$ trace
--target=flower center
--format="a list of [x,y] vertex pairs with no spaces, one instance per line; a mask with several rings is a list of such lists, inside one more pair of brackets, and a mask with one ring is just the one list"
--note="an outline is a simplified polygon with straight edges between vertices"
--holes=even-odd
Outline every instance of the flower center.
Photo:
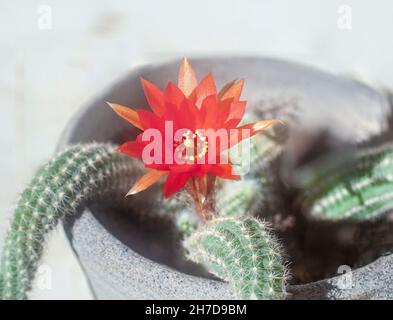
[[204,133],[199,130],[196,130],[195,133],[189,130],[182,134],[182,142],[178,145],[182,145],[185,147],[183,153],[184,151],[184,159],[188,162],[192,162],[199,159],[203,158],[207,154],[208,150],[208,144],[207,137]]

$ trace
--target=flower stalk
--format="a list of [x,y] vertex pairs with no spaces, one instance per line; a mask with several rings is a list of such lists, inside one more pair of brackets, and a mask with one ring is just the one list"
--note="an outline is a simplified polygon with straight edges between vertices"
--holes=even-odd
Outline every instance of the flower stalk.
[[214,189],[216,180],[215,176],[209,175],[204,176],[206,177],[197,178],[193,177],[186,183],[185,188],[187,192],[191,197],[193,199],[195,211],[199,218],[204,222],[211,219],[216,215],[216,211],[214,197]]

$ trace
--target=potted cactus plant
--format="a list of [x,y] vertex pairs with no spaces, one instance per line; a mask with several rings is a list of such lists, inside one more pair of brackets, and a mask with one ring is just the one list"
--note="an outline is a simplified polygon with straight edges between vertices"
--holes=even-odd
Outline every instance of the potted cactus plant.
[[[45,235],[62,219],[72,246],[77,254],[97,298],[242,299],[304,299],[389,298],[391,281],[389,249],[391,244],[389,215],[391,178],[389,173],[391,153],[387,117],[390,111],[388,97],[355,81],[332,76],[295,64],[260,58],[196,59],[195,68],[200,74],[211,70],[216,76],[216,82],[223,84],[228,74],[236,78],[245,77],[250,85],[241,96],[248,101],[248,109],[240,98],[243,81],[231,82],[218,92],[211,74],[198,82],[190,64],[183,59],[177,85],[169,84],[163,92],[150,82],[142,79],[142,89],[137,82],[140,75],[164,88],[166,80],[177,78],[174,64],[143,68],[113,87],[109,92],[87,107],[72,122],[64,134],[57,155],[40,169],[21,197],[4,246],[0,272],[0,298],[5,299],[26,298],[43,246]],[[191,141],[202,142],[199,151],[191,154],[192,160],[208,153],[204,143],[206,137],[195,129],[226,126],[230,129],[250,129],[239,144],[250,144],[250,166],[239,176],[231,170],[241,170],[230,147],[229,163],[189,167],[148,164],[132,157],[140,158],[147,142],[142,140],[140,129],[162,129],[162,119],[171,120],[192,131],[182,133],[179,145],[188,146]],[[131,109],[123,106],[150,106],[152,111]],[[336,276],[342,266],[351,268],[350,272]],[[109,101],[115,113],[104,102]]]

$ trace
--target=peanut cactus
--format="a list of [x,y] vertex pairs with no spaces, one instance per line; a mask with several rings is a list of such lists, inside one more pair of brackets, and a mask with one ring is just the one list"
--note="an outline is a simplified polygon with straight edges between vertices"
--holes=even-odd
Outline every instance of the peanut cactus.
[[[272,166],[274,160],[276,160],[282,153],[284,147],[285,135],[279,130],[281,126],[277,126],[259,135],[253,137],[244,143],[249,143],[250,152],[249,163],[249,167],[243,168],[240,170],[245,170],[242,179],[247,180],[249,185],[255,185],[254,192],[254,196],[246,196],[249,200],[255,202],[256,198],[259,202],[253,206],[266,215],[268,215],[279,208],[281,202],[280,187],[277,177]],[[248,206],[251,204],[243,204],[243,206]],[[227,183],[231,185],[233,183]]]
[[280,246],[277,240],[265,223],[254,218],[248,217],[226,217],[214,219],[203,225],[189,237],[185,240],[184,245],[188,250],[190,259],[205,266],[213,274],[229,282],[240,299],[280,299],[285,297],[285,285],[287,277],[287,271],[282,259]]
[[66,150],[61,152],[48,163],[39,170],[28,187],[23,192],[14,213],[13,220],[5,240],[0,267],[0,299],[25,299],[38,264],[43,251],[45,237],[64,215],[74,213],[86,200],[101,193],[109,192],[124,194],[125,183],[128,184],[137,166],[136,162],[117,153],[113,153],[113,147],[109,145],[90,144],[85,146],[79,145],[73,146]]
[[275,133],[274,130],[276,128],[272,128],[265,133],[252,137],[250,143],[251,148],[250,151],[250,174],[254,176],[258,176],[265,175],[269,168],[273,160],[275,160],[282,153],[284,146],[284,138],[281,137],[282,133]]
[[216,198],[216,208],[217,212],[221,217],[236,216],[240,216],[244,215],[248,212],[252,211],[253,208],[255,208],[258,202],[258,198],[260,189],[257,180],[253,179],[245,179],[229,183],[227,182],[223,183],[220,189],[217,193]]
[[[240,173],[245,170],[241,181],[234,182],[232,181],[222,181],[221,188],[217,191],[216,200],[217,210],[220,216],[242,215],[248,212],[252,213],[256,208],[264,212],[269,211],[277,205],[280,197],[277,191],[277,179],[272,173],[271,163],[282,153],[283,145],[279,140],[275,140],[276,135],[273,128],[262,134],[254,136],[250,140],[241,143],[249,143],[250,156],[249,159],[249,164],[241,167],[238,166]],[[233,154],[231,158],[236,164],[236,158],[233,160]],[[244,147],[240,145],[240,150]]]
[[282,153],[286,137],[284,133],[285,127],[275,126],[258,135],[256,135],[251,138],[241,142],[236,146],[230,149],[229,154],[230,159],[234,166],[236,171],[243,175],[252,177],[265,175],[269,168],[273,160],[274,160]]
[[318,174],[312,174],[310,179],[304,185],[305,191],[300,200],[303,210],[318,218],[334,220],[346,219],[359,220],[371,219],[376,217],[393,207],[393,145],[389,143],[378,147],[366,149],[358,152],[352,157],[338,164],[328,166],[324,165],[324,170],[319,170]]

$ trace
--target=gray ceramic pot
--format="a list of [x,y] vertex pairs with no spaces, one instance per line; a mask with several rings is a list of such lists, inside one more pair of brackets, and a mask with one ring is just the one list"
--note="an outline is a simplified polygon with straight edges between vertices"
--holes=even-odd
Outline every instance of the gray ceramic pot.
[[[389,103],[386,97],[370,87],[350,79],[334,76],[302,65],[270,59],[237,57],[231,58],[190,59],[200,77],[211,70],[216,78],[219,86],[232,79],[243,77],[247,80],[243,96],[247,99],[249,108],[257,113],[263,112],[267,116],[268,110],[274,112],[284,105],[288,107],[288,113],[293,121],[286,156],[287,172],[283,171],[283,178],[291,181],[291,168],[296,166],[308,142],[315,140],[321,132],[327,132],[336,142],[333,147],[354,144],[383,134],[388,128]],[[165,253],[155,254],[147,244],[151,240],[157,248],[160,242],[159,234],[152,240],[137,226],[115,213],[115,208],[106,208],[92,203],[83,213],[65,222],[65,228],[73,248],[85,272],[96,298],[101,299],[231,299],[235,298],[228,284],[218,280],[194,275],[177,270],[165,258]],[[64,132],[60,146],[79,142],[102,141],[122,142],[137,133],[131,126],[119,118],[106,106],[105,100],[135,107],[147,107],[139,81],[140,75],[162,87],[169,80],[177,80],[178,61],[175,62],[136,69],[130,75],[113,86],[105,93],[81,110],[73,119]],[[384,256],[363,267],[353,270],[351,284],[343,287],[342,283],[348,283],[348,274],[307,284],[292,286],[288,289],[293,299],[392,298],[393,273],[391,269],[392,256]],[[163,226],[154,230],[164,234],[166,230]]]

